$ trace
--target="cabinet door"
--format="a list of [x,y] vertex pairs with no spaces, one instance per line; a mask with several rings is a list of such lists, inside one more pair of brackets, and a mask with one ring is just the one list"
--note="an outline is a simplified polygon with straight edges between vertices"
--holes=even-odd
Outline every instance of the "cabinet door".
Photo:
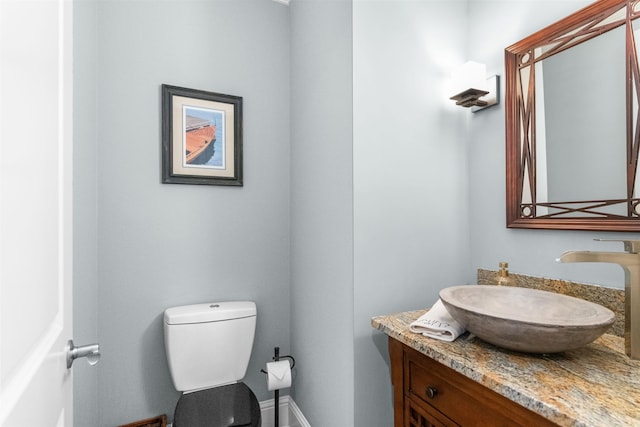
[[448,418],[427,406],[422,405],[409,399],[406,400],[405,417],[406,427],[457,427],[458,425]]

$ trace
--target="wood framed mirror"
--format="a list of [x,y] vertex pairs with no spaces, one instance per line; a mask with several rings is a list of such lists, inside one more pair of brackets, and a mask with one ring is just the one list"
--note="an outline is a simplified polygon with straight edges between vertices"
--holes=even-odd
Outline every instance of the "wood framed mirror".
[[533,34],[505,49],[506,93],[506,133],[507,227],[553,229],[619,231],[640,231],[640,182],[637,171],[640,136],[639,118],[640,82],[636,37],[640,37],[640,0],[601,0]]

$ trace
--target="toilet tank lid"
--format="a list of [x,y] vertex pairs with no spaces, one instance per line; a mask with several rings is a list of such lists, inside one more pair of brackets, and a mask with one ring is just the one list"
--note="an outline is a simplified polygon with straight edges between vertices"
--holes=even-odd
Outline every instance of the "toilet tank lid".
[[165,310],[164,317],[165,323],[170,325],[177,324],[186,324],[212,322],[242,318],[256,316],[257,311],[255,303],[250,301],[230,301],[226,302],[219,302],[190,305],[170,308]]

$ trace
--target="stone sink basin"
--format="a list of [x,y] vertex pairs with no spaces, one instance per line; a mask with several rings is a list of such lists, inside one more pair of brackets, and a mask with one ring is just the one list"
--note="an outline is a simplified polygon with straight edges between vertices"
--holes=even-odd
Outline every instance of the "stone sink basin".
[[591,342],[607,331],[614,322],[615,316],[612,311],[602,306],[577,298],[551,292],[527,288],[487,285],[451,286],[440,291],[440,298],[452,317],[468,331],[481,339],[497,346],[511,350],[530,353],[555,353],[580,348]]

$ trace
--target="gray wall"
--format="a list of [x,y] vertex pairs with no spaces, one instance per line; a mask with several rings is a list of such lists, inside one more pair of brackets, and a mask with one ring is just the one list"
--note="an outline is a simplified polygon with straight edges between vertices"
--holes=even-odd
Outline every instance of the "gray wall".
[[[275,2],[259,0],[230,1],[96,1],[95,26],[82,25],[76,32],[77,60],[86,64],[84,40],[95,38],[96,95],[88,85],[79,84],[76,107],[76,124],[81,127],[95,121],[95,132],[77,143],[94,147],[77,147],[87,161],[96,156],[97,172],[90,171],[89,165],[77,164],[75,180],[97,182],[76,194],[76,206],[89,208],[82,221],[93,219],[97,236],[84,238],[91,252],[97,250],[97,329],[103,357],[97,366],[98,390],[77,388],[77,420],[90,418],[91,407],[81,408],[83,393],[97,393],[99,408],[92,425],[111,426],[163,413],[171,415],[178,397],[167,370],[162,331],[162,311],[170,306],[220,300],[247,299],[257,302],[258,320],[253,353],[245,380],[261,400],[272,397],[259,370],[272,356],[274,346],[280,346],[284,354],[290,352],[289,219],[289,51],[288,8]],[[168,185],[160,184],[160,87],[161,83],[244,96],[244,188],[212,186]],[[80,309],[75,324],[95,321]],[[77,256],[93,262],[96,256],[81,254],[83,248],[76,246]],[[84,286],[76,275],[76,289]]]
[[295,381],[294,398],[312,426],[347,426],[352,424],[354,407],[353,358],[353,290],[352,89],[352,34],[351,1],[335,1],[294,1],[291,5],[291,50],[292,54],[291,77],[291,224],[292,346],[299,368]]
[[[74,314],[73,339],[78,346],[98,342],[98,269],[97,236],[98,203],[97,184],[97,75],[96,58],[97,35],[94,30],[97,20],[95,2],[82,0],[74,3],[74,154],[74,209],[73,213],[74,233],[74,244],[73,277],[74,282],[73,309]],[[98,370],[82,361],[73,364],[74,388],[74,421],[77,426],[94,426],[98,411]]]
[[443,90],[454,66],[463,63],[466,21],[466,1],[444,1],[419,2],[354,1],[354,332],[355,358],[355,426],[389,426],[393,424],[392,398],[386,336],[372,329],[370,323],[371,316],[429,307],[437,300],[439,288],[469,283],[468,271],[469,259],[466,196],[467,191],[466,152],[464,126],[468,111],[455,106]]

